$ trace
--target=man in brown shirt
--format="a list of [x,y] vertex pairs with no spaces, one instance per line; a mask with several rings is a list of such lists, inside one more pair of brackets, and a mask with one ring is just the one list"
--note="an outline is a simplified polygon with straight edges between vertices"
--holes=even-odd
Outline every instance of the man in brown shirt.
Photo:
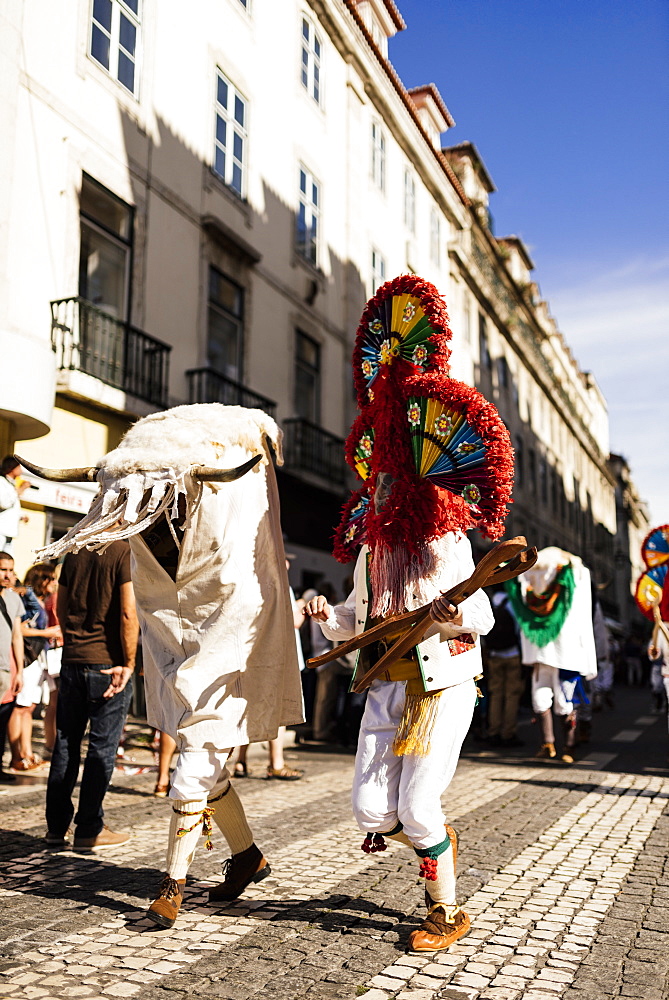
[[[46,796],[47,845],[62,848],[67,842],[66,835],[73,817],[75,824],[74,849],[96,850],[118,846],[130,839],[128,834],[114,833],[104,825],[102,804],[113,770],[116,753],[130,703],[131,687],[128,683],[133,672],[139,631],[130,572],[130,550],[127,540],[111,543],[102,553],[84,550],[66,555],[59,582],[57,612],[63,633],[64,641],[57,719],[57,736],[52,758]],[[80,764],[81,744],[88,722],[90,726],[88,749],[84,764],[77,812],[75,817],[72,796]]]

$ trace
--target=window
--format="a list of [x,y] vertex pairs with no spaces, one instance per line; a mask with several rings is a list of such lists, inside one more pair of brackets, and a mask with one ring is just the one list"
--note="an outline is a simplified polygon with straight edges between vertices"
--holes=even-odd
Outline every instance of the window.
[[372,291],[374,295],[379,287],[385,282],[386,268],[385,260],[381,254],[376,249],[372,249]]
[[440,265],[440,243],[441,239],[440,230],[440,220],[437,208],[431,209],[430,224],[430,256],[433,263],[438,266]]
[[404,221],[406,226],[411,233],[415,233],[415,181],[410,171],[407,169],[404,176]]
[[372,166],[371,170],[373,183],[382,191],[385,191],[385,162],[386,150],[385,136],[379,122],[373,120],[371,133],[372,143]]
[[310,336],[298,329],[296,333],[295,378],[295,411],[298,416],[315,424],[319,424],[320,418],[320,345]]
[[524,482],[524,443],[522,438],[518,435],[515,440],[515,451],[514,474],[515,483],[518,487],[522,487]]
[[500,356],[497,360],[497,371],[498,385],[500,389],[508,389],[510,379],[509,378],[509,371],[507,362],[505,356]]
[[302,18],[301,47],[301,83],[318,105],[321,100],[321,43],[318,35],[313,25],[307,18]]
[[318,266],[319,221],[320,209],[320,184],[305,167],[300,166],[299,175],[299,202],[297,218],[297,230],[296,234],[297,252],[313,265]]
[[546,458],[541,457],[539,461],[539,470],[540,498],[543,504],[548,504],[548,470]]
[[242,371],[244,293],[242,288],[214,267],[209,268],[207,358],[209,366],[215,371],[234,381],[240,381]]
[[247,133],[247,103],[234,86],[219,69],[217,76],[214,170],[234,192],[242,198],[245,178]]
[[529,484],[532,494],[536,494],[537,485],[536,470],[536,451],[531,447],[528,451],[528,460]]
[[132,94],[136,94],[138,82],[137,75],[137,64],[140,27],[140,0],[93,0],[91,22],[90,47],[90,56],[116,79]]
[[464,335],[467,343],[471,343],[471,316],[470,297],[468,292],[465,288],[464,295]]
[[81,231],[79,273],[79,292],[80,296],[115,318],[124,321],[128,312],[128,293],[133,214],[132,208],[88,176],[83,175],[80,199]]
[[480,361],[481,369],[489,370],[491,367],[491,359],[488,344],[486,317],[481,313],[479,313],[479,339]]

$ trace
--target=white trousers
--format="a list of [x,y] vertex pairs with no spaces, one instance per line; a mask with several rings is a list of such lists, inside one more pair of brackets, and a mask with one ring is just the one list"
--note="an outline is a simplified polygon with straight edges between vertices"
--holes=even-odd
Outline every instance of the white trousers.
[[560,680],[558,668],[535,662],[532,677],[532,705],[534,712],[541,713],[553,708],[554,713],[559,716],[571,715],[574,707],[572,700],[577,680]]
[[405,699],[405,683],[376,681],[370,686],[360,731],[352,792],[352,805],[355,818],[363,832],[387,833],[401,823],[404,831],[414,847],[425,850],[444,841],[444,818],[440,798],[452,779],[459,757],[462,744],[470,726],[476,699],[476,688],[473,679],[448,688],[440,696],[437,717],[432,734],[430,751],[427,756],[407,755],[400,757],[394,755],[392,745],[402,713]]
[[191,801],[203,798],[212,797],[219,791],[228,780],[230,776],[226,766],[229,751],[199,750],[187,750],[179,753],[174,771],[172,775],[169,797],[181,801]]

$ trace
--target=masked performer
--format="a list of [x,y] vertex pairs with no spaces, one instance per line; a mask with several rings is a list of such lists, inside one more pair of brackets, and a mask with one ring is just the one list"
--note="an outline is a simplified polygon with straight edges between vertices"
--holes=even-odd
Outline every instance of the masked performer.
[[[440,798],[452,779],[476,701],[475,679],[482,671],[478,636],[491,630],[493,618],[487,596],[480,590],[456,608],[440,595],[472,574],[475,565],[465,532],[476,525],[492,538],[500,537],[512,478],[512,452],[507,432],[496,411],[477,391],[448,377],[450,331],[444,304],[436,289],[418,277],[406,275],[385,284],[368,303],[358,329],[354,358],[354,375],[361,412],[346,443],[347,460],[366,483],[348,502],[336,538],[335,555],[344,563],[357,556],[353,590],[345,604],[332,608],[321,595],[311,600],[306,609],[332,641],[348,639],[392,615],[430,603],[433,622],[420,643],[370,686],[359,738],[352,797],[354,815],[365,835],[363,851],[385,850],[385,837],[397,840],[414,850],[426,883],[427,918],[410,937],[410,948],[417,952],[441,951],[468,932],[471,921],[456,903],[455,868],[457,841],[453,828],[445,824]],[[385,651],[385,642],[365,647],[358,656],[355,679],[368,670]]]
[[591,680],[597,676],[597,660],[593,626],[590,572],[578,557],[553,546],[540,550],[535,566],[518,578],[505,583],[521,630],[521,651],[523,663],[532,665],[532,705],[542,729],[542,744],[536,756],[549,759],[557,758],[553,722],[553,713],[562,719],[564,734],[564,747],[559,757],[563,763],[573,763],[573,750],[576,740],[576,708],[589,700],[582,680]]
[[224,881],[210,891],[210,902],[225,902],[238,897],[249,884],[265,878],[271,870],[255,842],[225,765],[230,747],[276,738],[279,726],[303,721],[300,677],[279,516],[279,503],[270,444],[281,462],[281,433],[272,419],[260,411],[215,404],[182,406],[146,417],[129,430],[119,446],[92,469],[51,471],[32,468],[36,473],[67,481],[97,478],[101,487],[88,515],[61,540],[45,550],[51,558],[85,547],[101,550],[114,539],[129,538],[132,552],[132,575],[142,632],[148,723],[176,739],[179,754],[170,792],[172,811],[165,878],[148,914],[160,926],[171,927],[179,913],[187,872],[202,831],[211,847],[212,819],[223,832],[233,856],[224,865]]

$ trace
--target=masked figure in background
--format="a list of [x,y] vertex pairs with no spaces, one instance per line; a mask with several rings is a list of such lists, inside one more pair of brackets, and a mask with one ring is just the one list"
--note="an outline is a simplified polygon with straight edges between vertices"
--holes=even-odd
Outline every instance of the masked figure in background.
[[537,754],[539,758],[557,758],[553,724],[553,713],[562,719],[564,731],[564,748],[560,758],[564,763],[573,763],[573,750],[576,740],[576,708],[589,700],[582,680],[591,680],[597,676],[597,659],[593,627],[590,572],[578,557],[553,546],[540,550],[535,567],[505,584],[521,630],[521,653],[523,663],[532,665],[532,705],[542,729],[542,744]]
[[230,784],[226,763],[230,747],[276,738],[279,726],[303,721],[301,690],[294,629],[280,525],[278,497],[270,444],[281,462],[281,434],[274,421],[261,411],[218,404],[182,406],[144,418],[128,431],[122,442],[93,469],[48,471],[26,466],[48,478],[98,480],[100,488],[89,513],[62,539],[44,551],[51,558],[86,547],[100,550],[116,539],[129,538],[132,552],[132,575],[142,633],[148,723],[176,739],[179,755],[170,790],[172,809],[165,878],[148,915],[161,926],[172,926],[179,910],[188,869],[202,831],[211,847],[212,819],[223,832],[233,856],[224,864],[224,881],[210,891],[210,902],[227,902],[269,874],[270,868],[254,840],[238,796]]
[[[478,636],[488,632],[494,623],[487,596],[480,590],[456,608],[440,594],[469,577],[475,568],[465,531],[477,526],[492,538],[500,537],[512,480],[512,453],[507,432],[496,411],[477,391],[448,377],[450,329],[443,299],[432,285],[409,274],[384,284],[368,303],[358,329],[353,364],[360,412],[345,447],[349,463],[366,483],[347,503],[336,537],[335,554],[343,563],[357,557],[353,591],[343,605],[332,608],[322,596],[311,599],[305,612],[320,622],[325,636],[334,641],[348,639],[394,614],[413,610],[432,601],[432,623],[423,640],[370,686],[358,744],[352,799],[355,818],[366,835],[362,849],[371,853],[385,849],[385,837],[396,840],[415,850],[426,885],[427,918],[409,938],[414,952],[442,951],[468,932],[471,921],[456,903],[455,864],[458,838],[445,822],[440,798],[452,779],[477,698],[475,679],[482,671]],[[386,642],[366,646],[357,656],[355,679],[369,670],[385,651]]]

